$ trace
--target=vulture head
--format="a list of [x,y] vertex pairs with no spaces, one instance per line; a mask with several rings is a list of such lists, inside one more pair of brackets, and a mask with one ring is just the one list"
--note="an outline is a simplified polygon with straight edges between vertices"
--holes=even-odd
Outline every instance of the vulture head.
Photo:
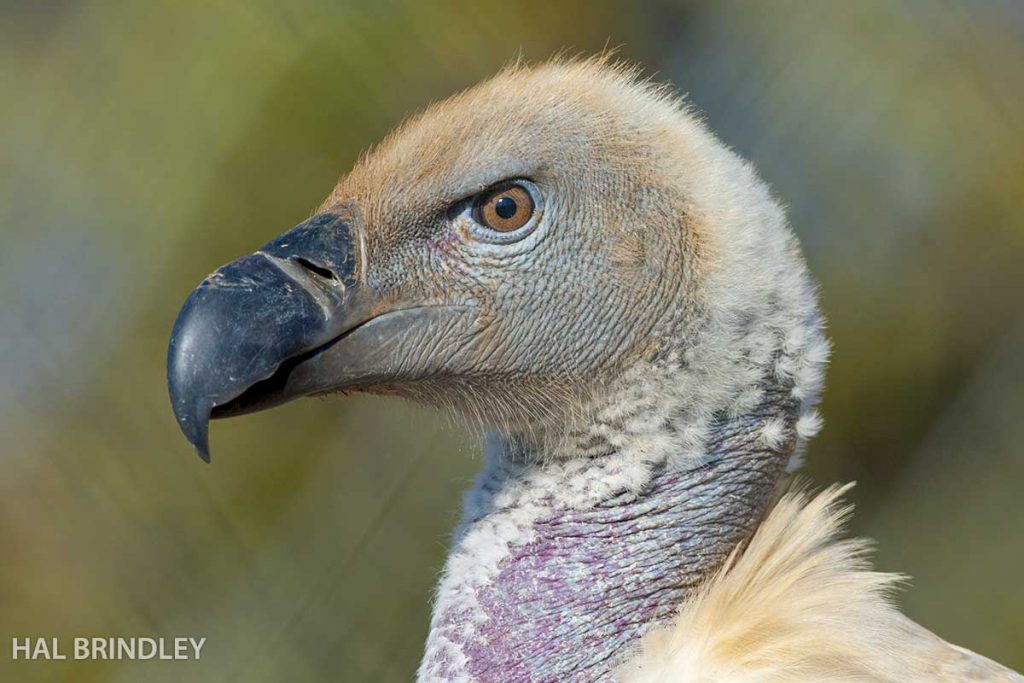
[[[207,420],[266,408],[301,396],[353,391],[398,394],[427,402],[518,440],[538,455],[576,447],[570,440],[600,415],[637,397],[632,375],[651,364],[691,365],[705,376],[696,386],[657,387],[699,414],[739,401],[754,404],[759,371],[779,349],[784,334],[800,332],[786,316],[816,317],[800,254],[781,213],[751,169],[724,147],[669,92],[637,80],[630,71],[590,61],[515,68],[419,113],[364,156],[311,217],[253,253],[214,271],[189,297],[174,327],[167,372],[175,414],[188,439],[207,456]],[[700,434],[678,439],[686,456],[700,452]],[[644,380],[657,385],[667,373],[649,372]],[[801,347],[815,340],[791,339]]]
[[169,349],[168,378],[174,412],[189,441],[208,459],[208,419],[261,410],[301,396],[357,391],[406,396],[436,406],[488,430],[486,466],[470,494],[437,595],[421,680],[604,680],[636,637],[665,617],[756,528],[788,463],[817,425],[814,409],[827,350],[812,283],[782,211],[749,165],[730,151],[671,93],[601,59],[514,67],[413,117],[358,161],[311,218],[208,276],[188,298],[175,325]]

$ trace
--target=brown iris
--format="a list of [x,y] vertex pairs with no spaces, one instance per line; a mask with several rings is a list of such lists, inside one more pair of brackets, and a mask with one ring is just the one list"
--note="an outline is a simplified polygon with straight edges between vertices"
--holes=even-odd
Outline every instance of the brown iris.
[[510,232],[521,228],[530,220],[535,208],[533,200],[529,192],[523,187],[519,185],[511,185],[482,195],[474,207],[474,219],[480,224],[486,227],[499,232]]

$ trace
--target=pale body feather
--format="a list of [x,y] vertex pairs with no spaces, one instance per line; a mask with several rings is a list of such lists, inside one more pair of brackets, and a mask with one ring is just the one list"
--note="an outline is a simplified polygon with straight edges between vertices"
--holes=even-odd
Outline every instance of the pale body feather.
[[872,571],[865,557],[866,541],[856,539],[840,540],[837,536],[851,508],[838,502],[846,488],[832,487],[812,498],[798,491],[785,494],[762,523],[743,552],[735,556],[682,606],[673,624],[647,633],[635,655],[619,671],[621,683],[771,683],[787,681],[857,682],[968,681],[1024,681],[1023,677],[980,655],[948,643],[902,615],[891,602],[891,590],[901,576]]

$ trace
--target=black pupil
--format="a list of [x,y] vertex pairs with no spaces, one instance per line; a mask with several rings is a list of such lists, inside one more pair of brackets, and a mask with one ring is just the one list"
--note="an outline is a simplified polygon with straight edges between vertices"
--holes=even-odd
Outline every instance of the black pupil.
[[494,206],[495,213],[502,219],[508,219],[514,216],[517,211],[517,203],[512,197],[505,196],[499,199],[498,199]]

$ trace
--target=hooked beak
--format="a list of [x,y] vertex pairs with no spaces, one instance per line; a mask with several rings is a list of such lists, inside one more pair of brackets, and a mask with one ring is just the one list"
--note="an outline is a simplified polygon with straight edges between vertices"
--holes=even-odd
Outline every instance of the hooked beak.
[[384,382],[410,373],[407,349],[445,307],[387,305],[359,279],[359,244],[346,217],[323,213],[293,228],[254,253],[227,264],[210,275],[191,293],[177,317],[169,344],[167,374],[171,403],[180,428],[201,457],[209,463],[208,419],[259,411],[301,396]]
[[[302,223],[254,253],[227,264],[208,276],[188,297],[175,322],[169,346],[167,372],[171,402],[181,429],[203,459],[209,462],[208,425],[209,417],[255,411],[287,400],[286,373],[274,378],[285,362],[324,345],[366,319],[368,304],[356,282],[356,243],[345,219],[326,213]],[[265,381],[269,385],[245,395]]]

